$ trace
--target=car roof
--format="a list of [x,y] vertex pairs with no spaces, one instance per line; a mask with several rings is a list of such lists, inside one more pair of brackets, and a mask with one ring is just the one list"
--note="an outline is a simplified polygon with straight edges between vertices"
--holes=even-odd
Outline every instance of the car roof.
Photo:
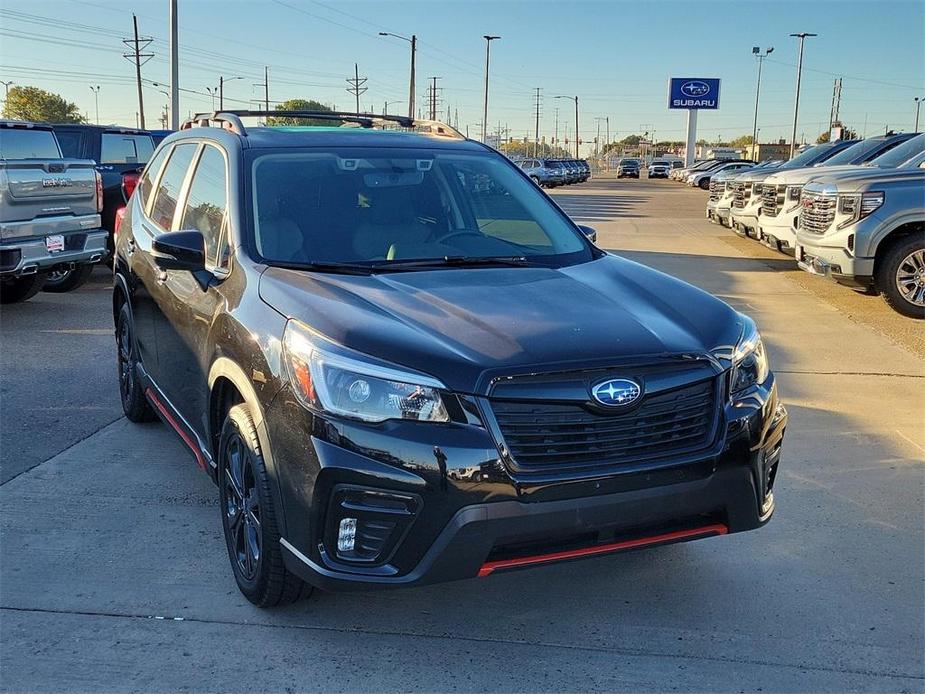
[[54,123],[49,126],[56,130],[91,131],[95,131],[103,133],[136,134],[141,135],[150,135],[150,131],[141,129],[124,127],[116,125],[96,125],[69,123],[57,124]]
[[25,121],[8,119],[0,119],[0,127],[25,129],[44,130],[52,130],[52,125],[45,123],[37,123],[29,121]]

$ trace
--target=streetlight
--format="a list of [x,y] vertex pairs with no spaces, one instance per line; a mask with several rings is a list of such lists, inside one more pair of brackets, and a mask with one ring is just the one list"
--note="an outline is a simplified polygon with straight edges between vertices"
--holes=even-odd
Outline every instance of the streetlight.
[[500,39],[500,36],[484,35],[483,37],[486,41],[486,57],[485,80],[485,87],[483,113],[482,126],[482,142],[486,142],[487,136],[488,98],[489,92],[489,75],[490,53],[490,45],[491,41]]
[[0,81],[0,85],[1,84],[4,86],[5,90],[5,103],[8,99],[9,87],[15,84],[13,81]]
[[412,34],[410,38],[392,33],[388,32],[379,32],[379,36],[389,36],[409,42],[411,47],[410,81],[409,88],[408,111],[409,118],[414,118],[415,89],[415,66],[416,44],[416,35]]
[[98,100],[98,96],[100,89],[99,85],[94,86],[92,85],[89,87],[94,94],[95,100],[96,124],[98,125],[100,124],[99,115]]
[[562,98],[574,100],[575,106],[575,153],[576,159],[580,158],[579,151],[579,105],[579,98],[577,95],[573,97],[572,96],[558,95],[553,98],[558,99]]
[[796,145],[796,138],[800,91],[803,55],[805,38],[819,36],[814,33],[801,32],[790,34],[791,37],[799,38],[799,55],[797,71],[796,90],[794,110],[793,124],[790,148],[790,159],[794,156]]
[[758,126],[757,126],[759,102],[761,74],[762,69],[763,59],[773,52],[774,48],[769,46],[762,54],[760,47],[753,47],[752,52],[758,60],[758,70],[754,119],[753,127],[752,150],[752,159],[756,159]]
[[212,100],[212,110],[215,111],[215,99],[218,94],[218,88],[211,88],[207,86],[205,88],[207,92],[210,96]]
[[916,104],[916,112],[914,132],[918,133],[919,123],[920,108],[923,98],[917,97],[913,97]]
[[383,112],[382,115],[388,115],[388,107],[393,104],[403,103],[401,102],[404,100],[396,100],[394,101],[388,101],[384,102]]
[[[225,81],[241,80],[246,78],[239,76],[225,78],[220,75],[219,80],[219,86],[218,90],[219,100],[219,110],[224,110],[223,101],[223,91]],[[214,107],[214,101],[213,103],[213,109]]]

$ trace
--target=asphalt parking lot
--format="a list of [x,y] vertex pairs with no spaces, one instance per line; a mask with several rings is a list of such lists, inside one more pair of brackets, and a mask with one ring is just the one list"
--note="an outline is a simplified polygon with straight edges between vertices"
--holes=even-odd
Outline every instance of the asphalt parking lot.
[[575,220],[599,230],[599,245],[703,287],[753,316],[761,326],[790,416],[773,521],[759,531],[455,583],[393,592],[318,595],[289,608],[262,612],[249,604],[234,587],[221,532],[216,491],[175,436],[161,424],[134,425],[119,415],[107,274],[99,269],[90,284],[69,295],[45,294],[0,314],[0,442],[0,659],[3,691],[229,691],[248,690],[583,691],[593,689],[732,691],[922,691],[925,686],[925,529],[923,502],[925,450],[925,342],[920,325],[895,315],[878,298],[859,295],[795,271],[793,263],[704,220],[705,193],[664,181],[598,179],[551,193]]

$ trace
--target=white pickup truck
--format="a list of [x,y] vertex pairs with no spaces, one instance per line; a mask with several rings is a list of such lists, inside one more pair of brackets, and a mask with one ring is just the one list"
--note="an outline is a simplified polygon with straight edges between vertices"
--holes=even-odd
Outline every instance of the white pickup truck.
[[15,121],[0,121],[0,304],[21,302],[34,296],[51,276],[57,281],[56,291],[68,291],[85,282],[94,264],[104,259],[107,253],[107,233],[101,226],[102,181],[93,161],[62,158],[60,147],[51,126]]

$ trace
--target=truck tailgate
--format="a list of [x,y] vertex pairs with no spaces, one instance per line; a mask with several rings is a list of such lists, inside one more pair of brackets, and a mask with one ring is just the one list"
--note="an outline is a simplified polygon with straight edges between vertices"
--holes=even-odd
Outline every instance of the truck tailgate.
[[97,215],[96,173],[94,161],[73,159],[41,160],[0,160],[0,222],[30,221],[45,217]]

